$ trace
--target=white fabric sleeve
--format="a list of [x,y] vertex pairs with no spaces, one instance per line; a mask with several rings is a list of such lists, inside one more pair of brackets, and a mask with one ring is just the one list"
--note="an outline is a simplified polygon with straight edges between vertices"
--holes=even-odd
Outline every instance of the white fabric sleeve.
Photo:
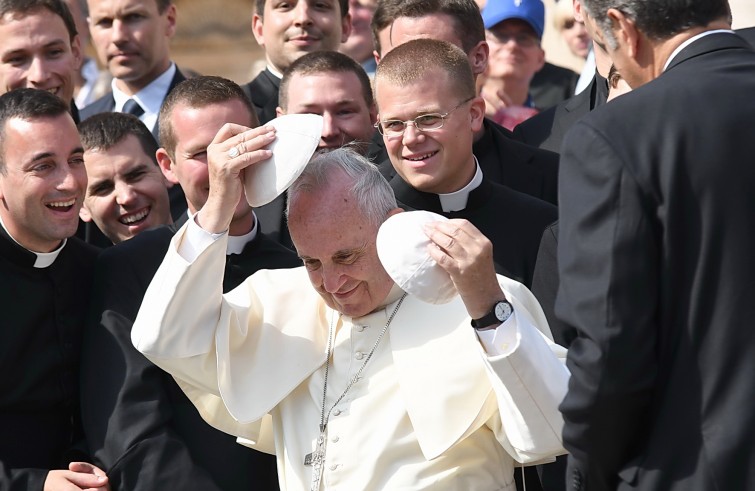
[[216,234],[208,232],[201,228],[196,221],[196,215],[188,220],[188,226],[183,239],[180,243],[177,251],[180,256],[189,263],[193,263],[199,255],[218,239],[226,234],[227,231]]
[[519,324],[529,322],[526,318],[517,319],[517,313],[513,312],[509,318],[494,329],[483,330],[475,330],[475,331],[482,345],[489,356],[505,356],[513,352],[517,345]]

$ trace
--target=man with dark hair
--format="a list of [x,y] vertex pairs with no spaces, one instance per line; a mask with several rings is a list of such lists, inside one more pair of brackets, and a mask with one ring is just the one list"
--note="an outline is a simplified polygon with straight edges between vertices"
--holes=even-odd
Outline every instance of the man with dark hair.
[[72,15],[65,3],[60,0],[0,0],[0,93],[23,87],[41,89],[55,94],[70,106],[74,120],[78,122],[78,111],[73,101],[76,75],[82,61],[81,44]]
[[292,0],[284,3],[271,0],[256,0],[252,24],[253,33],[258,44],[264,49],[267,66],[258,76],[244,87],[254,106],[262,125],[275,118],[280,81],[283,73],[293,61],[307,53],[324,50],[337,51],[340,44],[348,38],[351,28],[348,0]]
[[3,313],[3,326],[0,333],[0,489],[47,491],[99,488],[109,483],[99,468],[79,461],[88,460],[83,441],[79,408],[79,352],[90,293],[91,277],[97,250],[72,237],[76,231],[87,180],[80,141],[67,104],[47,91],[31,89],[17,89],[0,96],[0,278],[0,296]]
[[[278,115],[311,113],[323,116],[323,129],[318,149],[333,149],[348,144],[364,155],[375,132],[376,111],[373,100],[371,84],[366,72],[356,61],[341,53],[333,51],[319,51],[304,55],[289,66],[281,80]],[[263,230],[286,247],[293,247],[285,218],[286,192],[271,202],[256,209]]]
[[[237,445],[235,438],[220,432],[204,422],[171,376],[151,363],[135,350],[130,341],[131,328],[146,289],[167,250],[176,228],[172,225],[144,232],[103,252],[97,264],[92,312],[83,353],[83,384],[89,396],[83,400],[84,427],[95,458],[107,469],[113,489],[130,490],[174,489],[184,491],[273,491],[277,489],[275,458]],[[162,139],[169,147],[159,149],[158,158],[166,174],[183,185],[192,215],[208,200],[209,184],[206,149],[220,127],[229,122],[248,127],[257,126],[254,110],[240,87],[231,81],[216,77],[201,76],[183,82],[169,95],[160,114]],[[259,268],[297,267],[300,263],[293,252],[273,242],[260,232],[251,209],[243,195],[238,201],[230,226],[232,237],[225,254],[223,289],[230,290]]]
[[579,332],[567,356],[572,372],[568,393],[560,408],[565,417],[564,442],[570,453],[567,481],[572,489],[601,490],[615,489],[672,490],[751,489],[755,486],[755,385],[747,374],[755,373],[755,332],[752,328],[755,292],[755,228],[748,208],[755,185],[755,139],[755,51],[730,30],[730,10],[727,0],[582,0],[599,44],[605,47],[619,72],[634,90],[583,117],[566,136],[562,156],[559,260],[560,282],[555,313]]
[[79,125],[79,132],[84,149],[84,157],[88,178],[87,190],[80,216],[85,222],[94,221],[99,229],[114,243],[129,239],[147,229],[172,223],[168,198],[167,182],[157,163],[156,156],[157,146],[151,134],[144,124],[133,115],[122,113],[102,113],[91,117]]
[[544,228],[557,219],[556,206],[490,181],[480,167],[472,150],[474,133],[483,124],[485,100],[476,95],[475,81],[464,53],[461,49],[447,42],[418,38],[393,49],[379,64],[375,80],[375,92],[379,110],[379,125],[391,163],[397,173],[390,182],[398,201],[411,208],[432,211],[450,218],[463,218],[468,220],[493,243],[493,257],[500,272],[530,286],[539,244]]
[[[485,39],[483,23],[477,4],[472,0],[381,0],[373,18],[373,34],[378,51],[376,57],[383,57],[394,47],[412,39],[427,38],[446,41],[459,47],[465,52],[474,75],[479,76],[487,68],[489,47]],[[556,204],[557,198],[558,156],[552,153],[535,149],[512,140],[510,131],[485,118],[482,126],[475,132],[473,149],[487,178],[516,190]],[[388,166],[388,176],[393,176],[390,164],[387,160],[379,164],[381,167]],[[372,142],[383,149],[382,138]],[[380,153],[373,149],[372,154]]]

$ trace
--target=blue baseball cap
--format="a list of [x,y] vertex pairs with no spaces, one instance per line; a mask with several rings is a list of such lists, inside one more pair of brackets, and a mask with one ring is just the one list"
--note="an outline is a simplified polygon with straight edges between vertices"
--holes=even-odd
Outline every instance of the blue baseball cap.
[[488,0],[485,5],[481,13],[485,28],[489,29],[501,22],[510,19],[519,19],[528,23],[534,30],[538,38],[542,38],[545,20],[545,9],[542,0]]

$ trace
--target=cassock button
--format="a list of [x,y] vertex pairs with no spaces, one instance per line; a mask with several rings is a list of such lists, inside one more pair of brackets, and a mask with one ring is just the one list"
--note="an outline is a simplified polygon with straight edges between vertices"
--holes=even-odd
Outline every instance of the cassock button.
[[364,353],[360,352],[356,352],[355,354],[355,358],[358,360],[362,360],[364,357],[365,356]]
[[340,415],[342,411],[339,409],[334,409],[333,414],[334,416],[338,416]]
[[338,466],[338,464],[333,464],[330,466],[330,470],[333,471],[337,470]]
[[367,327],[368,326],[362,325],[357,325],[356,328],[358,332],[363,332]]
[[338,443],[340,439],[338,436],[334,436],[331,440],[333,443]]

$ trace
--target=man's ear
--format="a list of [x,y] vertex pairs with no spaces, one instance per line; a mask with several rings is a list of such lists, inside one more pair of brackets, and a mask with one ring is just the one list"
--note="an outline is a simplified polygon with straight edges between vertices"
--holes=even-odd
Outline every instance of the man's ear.
[[585,21],[582,9],[581,0],[572,0],[573,2],[573,9],[575,21],[580,22],[585,22]]
[[92,220],[92,216],[85,203],[80,209],[79,214],[80,218],[85,222],[91,222]]
[[171,38],[175,35],[177,27],[177,10],[175,4],[171,3],[168,7],[166,13],[165,11],[167,21],[165,34],[167,38]]
[[489,46],[486,41],[481,41],[471,49],[468,54],[468,58],[474,74],[476,77],[484,73],[488,63],[489,53]]
[[609,9],[606,16],[611,20],[612,30],[617,42],[625,48],[627,56],[632,59],[637,59],[639,51],[639,45],[641,34],[637,28],[635,22],[618,9]]
[[80,70],[82,63],[83,63],[83,59],[80,36],[77,34],[73,39],[71,43],[71,50],[73,57],[76,70]]
[[156,158],[161,171],[168,182],[168,188],[175,184],[179,184],[179,181],[172,168],[173,162],[166,150],[161,146],[156,152]]
[[277,106],[276,109],[276,117],[279,117],[286,114],[280,106]]
[[264,48],[265,44],[264,42],[263,25],[263,20],[256,12],[253,16],[251,25],[253,34],[257,43],[260,47]]
[[485,101],[482,97],[478,96],[471,101],[470,108],[470,125],[473,132],[479,131],[482,127],[483,123],[486,113],[486,106]]
[[348,38],[352,31],[352,23],[351,14],[347,13],[342,19],[342,32],[341,43],[345,43],[348,39]]

